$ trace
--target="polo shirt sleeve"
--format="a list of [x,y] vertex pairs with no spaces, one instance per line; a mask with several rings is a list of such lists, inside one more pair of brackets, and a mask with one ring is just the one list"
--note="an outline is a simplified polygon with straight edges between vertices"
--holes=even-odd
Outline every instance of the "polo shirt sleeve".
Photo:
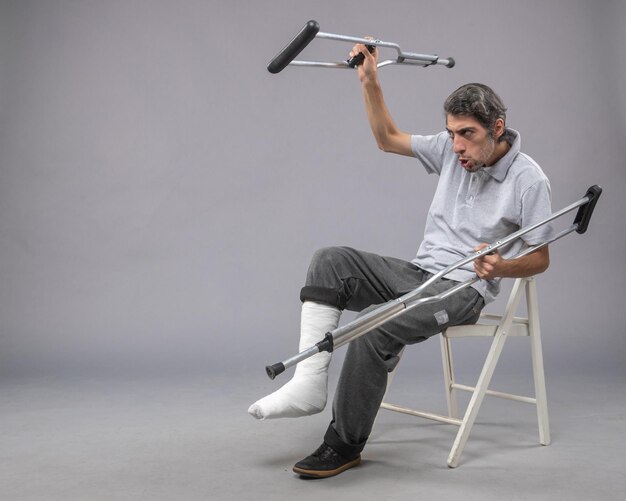
[[449,138],[447,131],[434,135],[411,135],[411,145],[414,156],[420,161],[429,174],[440,174],[443,166],[445,149]]
[[[552,214],[551,203],[551,194],[549,182],[546,178],[536,182],[524,191],[522,195],[521,226],[523,228],[537,223],[546,219]],[[549,223],[526,234],[521,238],[530,246],[542,243],[549,239],[553,234],[553,229],[550,223]]]

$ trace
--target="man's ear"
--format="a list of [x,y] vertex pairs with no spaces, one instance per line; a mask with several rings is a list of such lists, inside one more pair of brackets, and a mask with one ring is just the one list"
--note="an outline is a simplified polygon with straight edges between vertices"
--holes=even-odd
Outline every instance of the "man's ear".
[[505,130],[505,123],[503,119],[502,118],[498,118],[495,123],[494,126],[493,130],[494,138],[496,141],[500,139],[500,137],[504,134]]

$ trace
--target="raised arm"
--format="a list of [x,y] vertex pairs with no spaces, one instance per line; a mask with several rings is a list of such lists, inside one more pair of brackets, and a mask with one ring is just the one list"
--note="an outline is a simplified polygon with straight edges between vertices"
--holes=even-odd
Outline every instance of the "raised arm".
[[370,53],[364,44],[356,44],[350,54],[351,58],[361,52],[365,59],[357,68],[365,103],[369,123],[379,148],[384,151],[409,156],[414,156],[411,147],[411,135],[398,129],[389,112],[384,100],[382,90],[378,78],[377,64],[378,50]]

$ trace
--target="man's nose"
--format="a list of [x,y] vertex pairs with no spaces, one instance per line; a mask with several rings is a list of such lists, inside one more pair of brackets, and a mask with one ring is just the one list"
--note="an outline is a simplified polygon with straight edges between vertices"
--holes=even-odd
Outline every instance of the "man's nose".
[[465,150],[465,145],[462,139],[463,138],[456,137],[454,138],[453,143],[453,149],[454,153],[459,154],[464,152]]

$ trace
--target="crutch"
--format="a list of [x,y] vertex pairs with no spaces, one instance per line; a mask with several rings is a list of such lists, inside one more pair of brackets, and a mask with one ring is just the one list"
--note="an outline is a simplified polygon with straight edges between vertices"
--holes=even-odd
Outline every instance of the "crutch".
[[395,300],[390,301],[355,320],[343,326],[326,333],[324,338],[313,346],[284,361],[266,367],[266,372],[271,380],[287,369],[320,352],[325,351],[331,352],[336,348],[340,347],[413,308],[429,303],[440,301],[470,286],[480,280],[477,276],[459,284],[439,294],[428,297],[421,297],[422,293],[429,285],[455,270],[477,259],[511,243],[526,234],[578,208],[574,221],[569,227],[559,232],[544,242],[528,248],[516,255],[512,259],[524,256],[564,237],[574,231],[582,235],[587,229],[593,211],[602,191],[601,186],[595,185],[589,188],[583,198],[555,213],[544,220],[515,232],[508,236],[456,262],[434,275],[419,287]]
[[389,59],[378,62],[377,66],[381,67],[396,64],[403,64],[421,66],[425,67],[439,64],[451,68],[455,65],[454,59],[450,57],[444,59],[434,55],[404,52],[397,43],[374,40],[364,38],[320,32],[320,27],[317,21],[309,20],[298,34],[272,59],[267,68],[270,73],[279,73],[288,65],[315,67],[338,68],[353,68],[362,62],[363,58],[361,53],[348,61],[328,62],[294,60],[303,49],[315,38],[366,44],[371,53],[375,46],[386,48],[395,49],[397,53],[396,59]]

